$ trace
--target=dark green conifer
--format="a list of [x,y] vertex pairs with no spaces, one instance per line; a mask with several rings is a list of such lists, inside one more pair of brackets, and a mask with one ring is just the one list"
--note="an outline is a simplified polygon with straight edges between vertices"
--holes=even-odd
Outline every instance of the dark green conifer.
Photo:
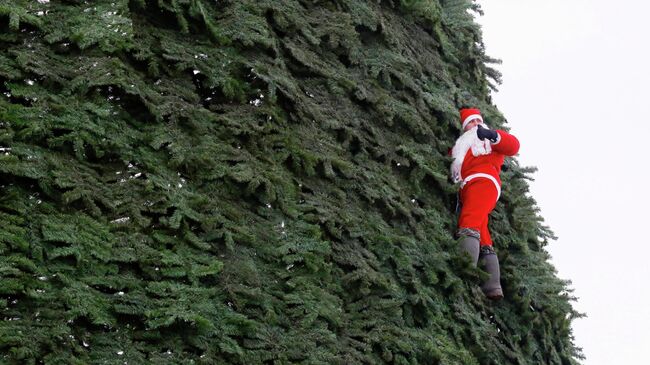
[[526,183],[533,171],[511,160],[491,230],[501,257],[505,300],[497,305],[486,302],[475,285],[482,274],[462,261],[453,238],[455,189],[448,179],[448,151],[459,132],[456,109],[467,104],[480,107],[491,124],[502,128],[506,121],[489,99],[489,91],[500,77],[485,54],[479,28],[472,16],[481,10],[472,0],[92,0],[0,0],[0,348],[3,363],[106,364],[573,364],[582,356],[572,341],[570,322],[576,316],[567,282],[557,278],[544,247],[553,234],[544,225]]

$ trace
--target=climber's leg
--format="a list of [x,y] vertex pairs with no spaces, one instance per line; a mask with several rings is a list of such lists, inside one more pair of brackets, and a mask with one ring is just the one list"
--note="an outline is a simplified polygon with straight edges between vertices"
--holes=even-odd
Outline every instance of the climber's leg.
[[476,232],[479,234],[474,236],[480,240],[481,244],[487,243],[491,244],[490,234],[487,228],[487,222],[489,214],[496,204],[497,191],[491,180],[486,179],[475,179],[468,183],[461,191],[460,198],[461,196],[462,206],[458,222],[458,235],[461,236],[463,231]]
[[489,273],[490,277],[481,287],[482,290],[487,297],[492,300],[499,300],[503,298],[503,293],[500,282],[500,270],[498,258],[492,246],[483,245],[485,246],[481,246],[480,257],[485,266],[485,270]]
[[[503,295],[500,283],[500,271],[498,259],[492,247],[492,241],[488,228],[489,214],[495,207],[498,193],[492,181],[485,179],[476,179],[467,184],[461,191],[461,200],[463,204],[459,220],[459,236],[464,232],[478,232],[478,242],[480,242],[480,252],[479,256],[485,264],[485,269],[491,276],[482,286],[483,291],[488,298],[495,300],[501,299]],[[469,242],[462,240],[460,243],[471,247]]]
[[468,228],[458,230],[458,235],[460,239],[459,245],[461,250],[469,255],[473,266],[476,267],[478,262],[479,256],[479,244],[480,236],[479,232]]

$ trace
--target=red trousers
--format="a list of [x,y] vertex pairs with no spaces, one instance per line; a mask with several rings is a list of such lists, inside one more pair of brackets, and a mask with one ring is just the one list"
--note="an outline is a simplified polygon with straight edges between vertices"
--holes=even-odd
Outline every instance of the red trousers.
[[480,232],[480,246],[492,246],[492,242],[488,228],[488,215],[493,210],[496,205],[497,197],[497,188],[491,180],[484,178],[478,178],[469,182],[461,189],[460,196],[462,206],[458,224],[459,229],[464,228],[469,228]]

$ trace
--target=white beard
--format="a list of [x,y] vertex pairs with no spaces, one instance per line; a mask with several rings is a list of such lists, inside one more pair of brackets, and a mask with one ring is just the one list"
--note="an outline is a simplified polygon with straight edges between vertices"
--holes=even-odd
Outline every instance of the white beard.
[[[487,155],[491,153],[491,145],[488,139],[481,141],[477,135],[477,127],[475,126],[462,134],[457,140],[452,150],[453,161],[450,169],[452,180],[457,183],[462,181],[461,170],[464,159],[469,149],[471,148],[473,156]],[[489,129],[484,123],[483,128]]]

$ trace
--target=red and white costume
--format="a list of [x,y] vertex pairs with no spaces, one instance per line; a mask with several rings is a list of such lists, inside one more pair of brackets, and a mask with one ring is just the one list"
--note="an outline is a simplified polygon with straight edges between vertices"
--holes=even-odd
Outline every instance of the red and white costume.
[[[491,246],[492,242],[488,228],[488,215],[494,208],[501,193],[501,187],[500,172],[506,156],[513,156],[518,153],[520,144],[516,137],[502,130],[497,130],[498,137],[496,142],[492,143],[486,139],[482,141],[477,136],[477,127],[473,127],[461,135],[452,149],[451,153],[454,160],[451,167],[451,173],[453,181],[461,183],[460,197],[462,204],[458,225],[459,230],[468,229],[480,232],[480,246]],[[464,127],[474,119],[483,120],[478,109],[462,109],[461,114],[461,121]]]

